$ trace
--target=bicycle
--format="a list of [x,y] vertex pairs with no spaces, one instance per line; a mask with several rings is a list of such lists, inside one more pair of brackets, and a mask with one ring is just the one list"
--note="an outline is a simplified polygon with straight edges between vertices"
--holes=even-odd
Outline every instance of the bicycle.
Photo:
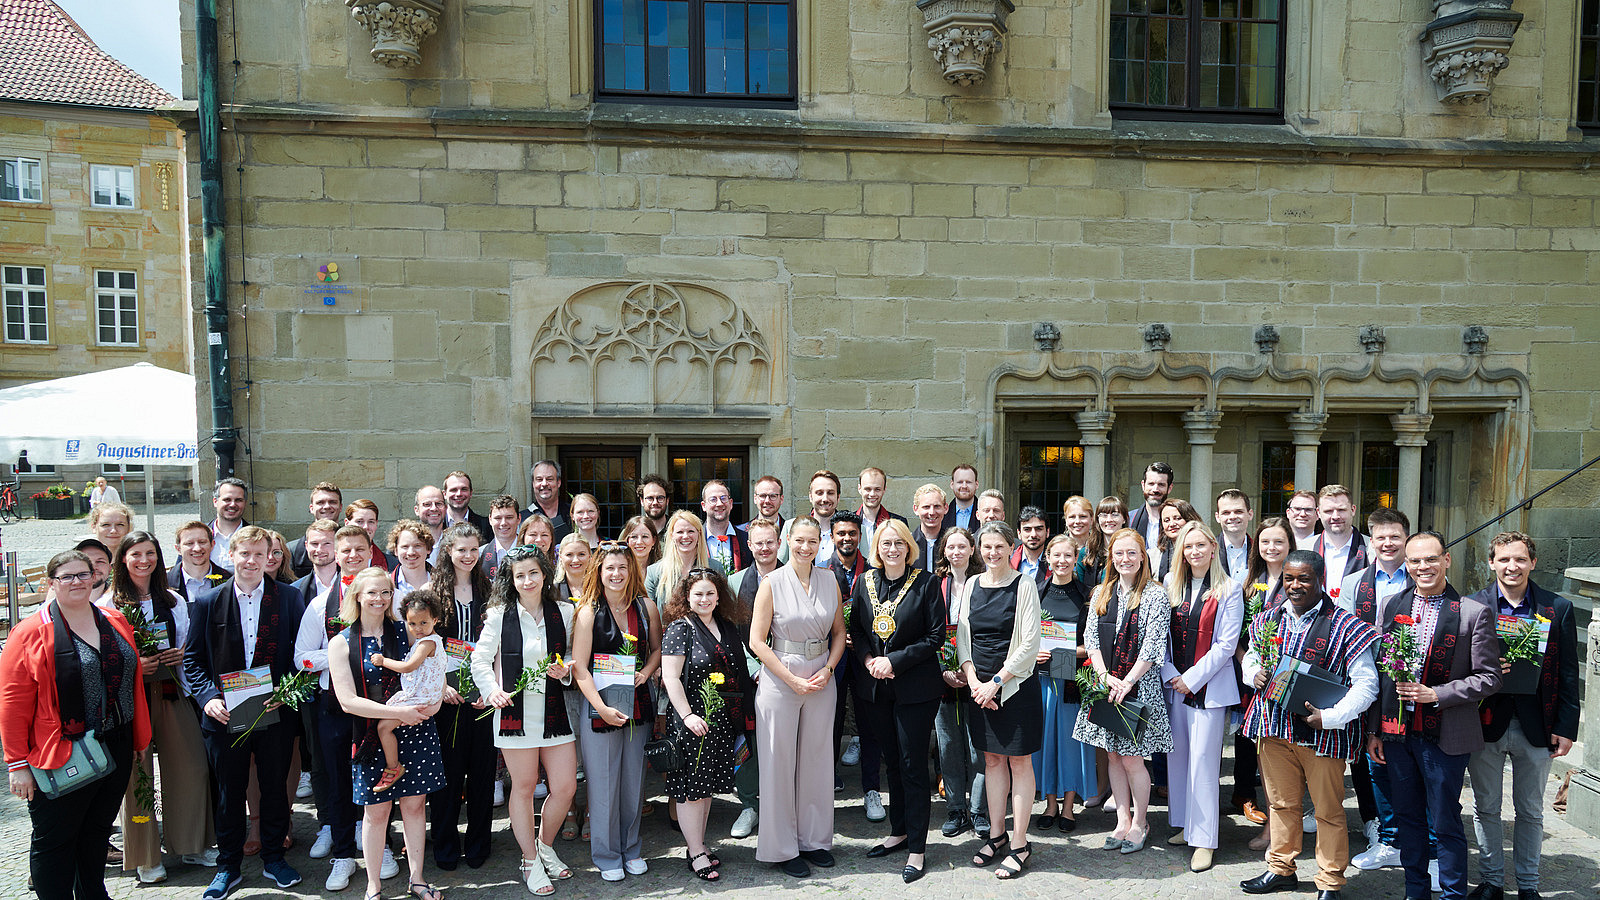
[[20,510],[17,490],[19,485],[18,481],[17,482],[0,483],[0,522],[7,523],[14,521],[21,521],[23,516]]

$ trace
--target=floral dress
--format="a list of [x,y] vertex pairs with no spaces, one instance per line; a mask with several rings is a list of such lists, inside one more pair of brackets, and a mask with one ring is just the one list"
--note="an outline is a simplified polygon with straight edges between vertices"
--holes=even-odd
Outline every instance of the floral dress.
[[[1135,641],[1137,659],[1149,662],[1151,667],[1141,678],[1132,698],[1144,704],[1147,718],[1139,742],[1124,739],[1089,721],[1090,705],[1081,705],[1073,735],[1076,740],[1125,756],[1150,756],[1155,753],[1171,752],[1174,746],[1161,679],[1161,665],[1166,656],[1171,617],[1171,608],[1164,590],[1153,581],[1144,588],[1138,608],[1137,634],[1124,637]],[[1091,651],[1101,649],[1103,661],[1111,668],[1112,648],[1101,646],[1099,627],[1101,621],[1091,602],[1084,631],[1084,645]],[[1129,617],[1129,597],[1118,581],[1114,586],[1118,593],[1116,625],[1120,634]]]

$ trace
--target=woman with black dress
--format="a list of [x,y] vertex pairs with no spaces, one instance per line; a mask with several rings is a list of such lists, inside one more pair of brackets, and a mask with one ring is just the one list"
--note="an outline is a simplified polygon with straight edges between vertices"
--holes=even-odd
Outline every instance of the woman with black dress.
[[925,852],[930,813],[929,742],[944,686],[937,654],[944,641],[946,617],[943,599],[932,574],[907,564],[916,544],[906,523],[890,518],[877,528],[868,551],[869,569],[855,582],[849,628],[857,688],[866,717],[858,717],[858,723],[874,729],[888,772],[890,838],[874,846],[867,855],[875,859],[902,850],[909,854],[902,874],[905,884],[919,880],[925,872]]
[[[1079,707],[1079,692],[1074,679],[1050,677],[1053,651],[1041,646],[1036,673],[1040,679],[1044,708],[1044,745],[1033,757],[1038,789],[1045,799],[1045,813],[1035,820],[1042,833],[1054,827],[1064,834],[1075,830],[1074,806],[1078,799],[1090,797],[1098,787],[1095,747],[1078,742],[1072,735]],[[1056,622],[1072,624],[1076,639],[1069,666],[1074,671],[1087,654],[1082,640],[1087,614],[1087,591],[1073,576],[1077,551],[1072,539],[1064,534],[1050,539],[1043,556],[1050,567],[1051,580],[1045,584],[1040,600],[1042,612]]]
[[[721,574],[707,567],[689,571],[672,593],[663,612],[665,632],[662,642],[662,681],[674,714],[674,733],[689,765],[666,776],[667,795],[676,803],[680,828],[685,838],[687,867],[701,880],[718,881],[721,862],[704,842],[712,795],[732,791],[737,741],[753,726],[750,679],[741,626],[748,622],[748,612],[737,600]],[[707,699],[713,700],[713,708],[708,710]]]
[[[979,554],[986,567],[984,574],[967,581],[962,593],[957,635],[957,654],[973,700],[966,710],[973,744],[984,756],[991,835],[972,860],[977,867],[995,862],[1003,848],[1009,849],[994,874],[1004,880],[1021,874],[1032,854],[1026,835],[1035,789],[1031,755],[1043,746],[1043,705],[1037,679],[1032,678],[1040,640],[1041,621],[1038,592],[1033,578],[1024,578],[1010,564],[1016,534],[1008,524],[998,520],[985,523],[976,532]],[[1009,835],[1004,831],[1008,797],[1014,830]]]
[[[492,717],[483,716],[487,701],[481,696],[469,702],[447,684],[444,690],[444,706],[436,721],[441,740],[446,786],[430,799],[432,843],[435,862],[442,870],[454,870],[463,859],[472,868],[480,868],[488,859],[492,835],[493,799],[496,776],[495,726]],[[463,522],[445,530],[440,540],[438,558],[430,586],[446,605],[448,613],[436,632],[443,638],[476,643],[482,630],[491,587],[479,564],[482,536],[475,526]],[[464,840],[458,825],[464,804],[467,822]],[[458,683],[471,684],[465,676]]]

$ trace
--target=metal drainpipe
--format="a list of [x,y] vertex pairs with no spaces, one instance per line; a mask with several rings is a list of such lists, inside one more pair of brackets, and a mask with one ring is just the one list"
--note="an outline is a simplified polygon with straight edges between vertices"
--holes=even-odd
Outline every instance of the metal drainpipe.
[[205,312],[213,422],[212,440],[218,480],[233,475],[237,432],[235,425],[228,340],[228,286],[225,250],[225,210],[221,175],[220,108],[217,93],[218,69],[218,33],[215,0],[196,0],[196,45],[203,243],[206,298]]

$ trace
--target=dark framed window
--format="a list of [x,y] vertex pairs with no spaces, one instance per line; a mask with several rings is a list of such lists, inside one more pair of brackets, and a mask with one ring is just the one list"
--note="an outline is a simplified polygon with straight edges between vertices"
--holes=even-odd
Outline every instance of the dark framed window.
[[1576,116],[1577,124],[1585,130],[1600,131],[1600,0],[1582,0],[1578,50],[1577,87],[1578,98]]
[[1398,500],[1399,447],[1392,443],[1384,442],[1364,442],[1361,447],[1360,493],[1356,524],[1357,530],[1364,530],[1366,520],[1374,510],[1380,507],[1396,507]]
[[705,482],[719,480],[726,484],[732,499],[731,523],[739,524],[749,520],[749,450],[745,447],[720,447],[692,446],[669,448],[668,479],[673,487],[670,502],[674,508],[690,510],[704,520],[701,497]]
[[1046,442],[1022,441],[1019,445],[1017,497],[1020,505],[1013,515],[1013,523],[1022,506],[1037,506],[1043,511],[1051,534],[1060,534],[1064,529],[1063,504],[1067,498],[1083,492],[1083,450],[1081,445]]
[[596,85],[599,98],[614,100],[672,100],[714,104],[792,106],[796,98],[796,21],[794,0],[596,0]]
[[618,536],[625,521],[639,512],[636,489],[640,475],[640,450],[636,448],[587,445],[560,446],[557,454],[563,477],[563,489],[569,496],[587,492],[595,497],[599,507],[598,531],[602,539],[612,539]]
[[[1289,498],[1303,487],[1295,485],[1295,445],[1290,442],[1263,442],[1262,447],[1261,470],[1261,486],[1257,504],[1259,521],[1265,517],[1284,516]],[[1307,490],[1316,491],[1320,486],[1332,483],[1330,473],[1336,470],[1337,444],[1324,442],[1319,446],[1316,473],[1316,484],[1302,486]]]
[[1112,0],[1110,27],[1110,108],[1114,116],[1129,118],[1201,117],[1216,120],[1282,120],[1285,53],[1283,35],[1284,0]]

